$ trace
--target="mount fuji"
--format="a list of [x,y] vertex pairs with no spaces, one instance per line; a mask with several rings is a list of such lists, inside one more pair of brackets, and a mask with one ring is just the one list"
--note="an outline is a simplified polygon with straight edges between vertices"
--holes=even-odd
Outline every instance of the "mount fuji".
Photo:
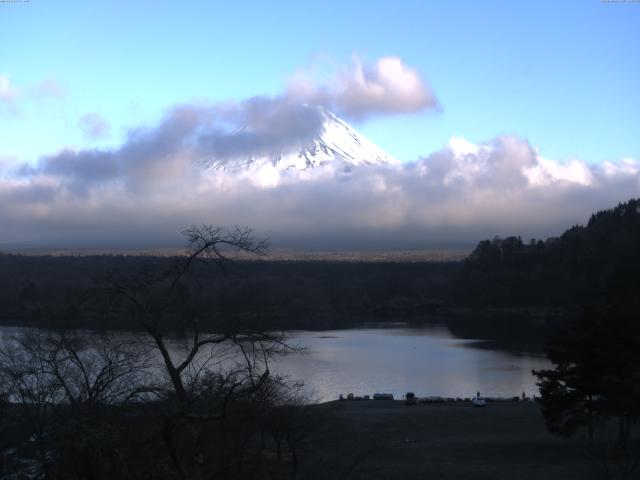
[[332,113],[323,109],[319,109],[323,119],[322,128],[312,141],[297,152],[270,156],[252,157],[231,161],[213,159],[207,162],[206,168],[215,171],[220,171],[230,173],[237,173],[262,170],[266,167],[271,170],[275,169],[280,172],[305,170],[328,165],[334,165],[343,167],[369,165],[386,165],[393,166],[400,165],[399,161],[387,153],[352,127]]

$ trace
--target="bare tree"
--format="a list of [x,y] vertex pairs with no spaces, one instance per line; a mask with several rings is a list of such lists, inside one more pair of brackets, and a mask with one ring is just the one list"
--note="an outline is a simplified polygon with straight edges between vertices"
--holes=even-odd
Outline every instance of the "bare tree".
[[[180,478],[202,478],[205,472],[215,468],[207,463],[205,435],[211,435],[211,422],[225,420],[231,405],[246,405],[260,400],[260,393],[273,377],[269,369],[269,361],[273,356],[296,350],[286,340],[284,333],[267,332],[251,321],[230,322],[223,318],[211,318],[212,310],[206,301],[210,292],[197,273],[212,264],[222,267],[231,251],[244,252],[260,256],[265,254],[267,242],[254,239],[250,229],[227,230],[217,227],[203,225],[184,230],[189,249],[187,256],[172,269],[158,274],[148,273],[132,279],[111,279],[108,289],[120,315],[125,310],[151,341],[161,360],[162,369],[167,376],[166,403],[172,405],[165,417],[162,436],[173,465]],[[203,322],[210,330],[205,332]]]
[[274,382],[270,388],[271,401],[268,403],[270,410],[265,419],[264,425],[271,435],[274,442],[278,461],[283,461],[283,446],[286,446],[290,461],[290,478],[294,480],[298,475],[300,460],[300,449],[311,435],[317,431],[319,426],[323,421],[328,411],[313,404],[312,399],[303,391],[301,383],[292,385]]
[[[140,272],[125,271],[108,278],[105,286],[83,295],[82,305],[73,310],[79,319],[105,314],[105,319],[117,317],[120,325],[126,320],[134,334],[109,334],[32,330],[5,341],[0,351],[1,394],[11,404],[19,434],[11,443],[14,452],[38,468],[22,474],[43,478],[138,478],[142,475],[158,478],[203,479],[259,476],[263,457],[258,438],[270,418],[281,418],[278,428],[289,451],[294,478],[298,467],[298,446],[303,438],[303,406],[296,403],[291,384],[270,371],[272,357],[296,351],[282,332],[267,331],[253,318],[230,319],[216,314],[211,303],[212,276],[208,269],[224,265],[232,250],[263,256],[267,242],[255,240],[249,229],[226,230],[202,225],[185,230],[189,252],[168,270],[163,260]],[[62,323],[70,317],[59,311]]]
[[[118,447],[117,439],[109,425],[110,418],[104,415],[107,409],[120,406],[137,399],[145,392],[145,371],[149,365],[144,351],[138,347],[133,349],[120,337],[92,335],[90,343],[79,334],[40,330],[26,330],[3,341],[0,351],[0,379],[4,388],[4,394],[11,407],[15,435],[12,439],[12,451],[23,453],[37,469],[30,474],[48,479],[57,477],[63,463],[78,463],[86,456],[95,457],[93,451],[97,444],[114,452]],[[78,471],[77,477],[87,476]],[[101,468],[107,463],[101,459]],[[66,472],[67,479],[74,477]]]

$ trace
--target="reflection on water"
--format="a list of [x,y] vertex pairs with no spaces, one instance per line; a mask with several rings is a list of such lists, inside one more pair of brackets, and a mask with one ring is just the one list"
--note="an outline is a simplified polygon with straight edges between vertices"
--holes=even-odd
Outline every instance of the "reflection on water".
[[417,327],[401,326],[316,332],[302,331],[291,333],[291,341],[308,348],[304,354],[287,357],[277,360],[274,370],[293,379],[303,379],[307,390],[316,399],[322,401],[335,399],[341,394],[371,395],[375,392],[391,392],[398,399],[407,391],[413,391],[419,396],[472,397],[478,391],[487,396],[519,396],[524,391],[529,397],[537,392],[531,369],[546,368],[549,364],[543,356],[531,354],[516,354],[489,349],[475,339],[456,339],[444,325]]
[[[549,363],[542,355],[501,350],[490,342],[484,340],[456,338],[445,325],[430,325],[419,327],[409,327],[403,324],[371,324],[364,328],[330,331],[298,331],[290,333],[289,342],[306,348],[304,352],[274,359],[270,370],[294,380],[303,380],[306,390],[315,401],[335,400],[341,394],[371,395],[376,392],[388,392],[399,398],[409,390],[420,396],[471,397],[479,390],[483,396],[511,397],[525,392],[529,397],[538,391],[531,370],[549,367]],[[150,340],[140,333],[113,333],[123,340],[151,348]],[[185,342],[175,337],[167,343],[177,357],[184,357],[187,352]],[[224,355],[225,346],[219,344],[215,360],[225,363],[235,361],[233,356]],[[26,329],[3,327],[0,331],[0,339],[8,338]],[[74,331],[89,338],[96,333],[88,331]],[[221,364],[215,362],[206,364],[216,370]]]

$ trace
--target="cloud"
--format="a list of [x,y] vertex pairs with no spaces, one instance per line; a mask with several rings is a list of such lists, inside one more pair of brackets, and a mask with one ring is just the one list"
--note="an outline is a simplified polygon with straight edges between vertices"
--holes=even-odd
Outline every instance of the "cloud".
[[16,113],[16,107],[15,102],[20,93],[11,83],[8,75],[4,74],[0,74],[0,107],[2,107],[11,113]]
[[[286,154],[308,144],[321,132],[324,118],[317,108],[292,103],[284,97],[254,97],[239,103],[207,105],[186,104],[172,108],[158,125],[152,128],[139,128],[131,130],[124,144],[115,149],[68,149],[40,158],[36,166],[22,165],[15,172],[23,178],[41,177],[54,178],[64,188],[76,195],[87,196],[94,188],[118,185],[130,190],[147,189],[150,185],[172,180],[192,170],[202,169],[211,164],[226,165],[240,164],[251,158]],[[86,116],[81,119],[81,125],[89,133],[99,125],[99,118]]]
[[[25,166],[18,171],[0,173],[0,234],[3,241],[43,246],[124,247],[181,245],[180,231],[192,223],[253,226],[260,235],[270,236],[274,247],[366,249],[470,247],[482,238],[512,234],[538,238],[560,234],[568,226],[586,221],[591,213],[637,195],[640,190],[640,162],[631,158],[595,166],[576,160],[562,162],[541,158],[526,139],[503,135],[477,145],[456,137],[441,149],[405,165],[350,167],[331,165],[300,171],[278,171],[268,161],[258,169],[236,172],[203,168],[211,157],[222,156],[225,160],[293,148],[315,132],[317,120],[312,110],[291,104],[286,98],[258,98],[232,105],[185,105],[172,109],[156,127],[131,131],[126,142],[117,149],[68,150],[42,158],[36,167]],[[307,119],[295,128],[290,128],[294,119]]]
[[[130,129],[123,144],[115,148],[67,148],[15,168],[15,159],[0,158],[0,242],[47,247],[149,247],[181,244],[180,231],[194,223],[253,226],[260,235],[271,236],[273,246],[326,249],[470,247],[482,238],[512,234],[537,238],[560,234],[568,226],[585,221],[591,213],[637,195],[640,190],[640,160],[628,158],[595,166],[575,159],[564,162],[541,157],[527,139],[506,135],[475,144],[457,136],[439,150],[407,164],[384,166],[350,166],[331,164],[304,170],[281,171],[268,160],[308,148],[324,148],[313,141],[323,132],[327,108],[355,119],[438,109],[438,100],[419,74],[396,57],[384,57],[368,67],[355,58],[352,65],[323,83],[297,76],[283,93],[272,97],[258,96],[239,102],[179,105],[169,109],[157,125]],[[88,138],[97,140],[109,132],[109,123],[95,112],[79,118],[79,126]],[[7,75],[0,75],[0,107],[13,111],[20,91],[11,84]]]
[[110,129],[110,123],[103,117],[99,113],[91,112],[81,116],[78,121],[78,125],[82,132],[84,137],[89,140],[97,140],[105,138],[109,135]]
[[20,112],[18,104],[18,100],[37,101],[52,98],[62,98],[67,95],[65,90],[55,79],[46,79],[36,84],[24,86],[19,88],[12,84],[7,74],[0,74],[0,113],[3,109],[12,114],[16,114]]
[[375,115],[407,114],[440,109],[440,103],[419,73],[413,68],[407,65],[399,57],[382,57],[372,65],[365,65],[355,56],[352,64],[324,83],[319,83],[305,74],[299,74],[290,81],[286,92],[290,96],[312,104],[321,105],[345,117],[359,120]]
[[199,132],[196,143],[198,153],[210,159],[225,162],[243,161],[249,158],[270,155],[282,155],[299,150],[310,143],[322,130],[324,121],[322,113],[316,108],[293,101],[285,96],[271,97],[257,96],[236,104],[218,105],[211,108],[206,112],[212,120]]
[[33,92],[37,97],[44,98],[62,98],[66,97],[67,93],[66,89],[55,79],[50,78],[41,81],[32,87]]

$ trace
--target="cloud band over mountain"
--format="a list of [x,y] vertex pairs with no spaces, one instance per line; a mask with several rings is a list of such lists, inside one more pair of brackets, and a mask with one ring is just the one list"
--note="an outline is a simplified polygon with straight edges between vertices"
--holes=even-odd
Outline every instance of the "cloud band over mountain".
[[[576,160],[564,163],[541,157],[525,139],[503,135],[476,145],[456,137],[440,150],[406,164],[391,166],[355,166],[336,163],[305,170],[256,170],[240,174],[202,168],[210,157],[229,159],[250,155],[271,155],[298,149],[323,128],[317,110],[282,97],[257,97],[235,105],[185,105],[174,108],[156,128],[132,131],[124,144],[113,150],[88,149],[63,151],[40,159],[36,166],[6,167],[0,174],[0,243],[38,246],[145,247],[180,244],[180,231],[193,223],[252,226],[259,235],[271,236],[273,246],[308,248],[404,248],[468,246],[485,237],[511,234],[540,237],[555,235],[571,224],[586,221],[588,213],[637,195],[640,191],[640,161],[629,159],[592,165]],[[271,182],[260,181],[264,174],[270,175]]]

